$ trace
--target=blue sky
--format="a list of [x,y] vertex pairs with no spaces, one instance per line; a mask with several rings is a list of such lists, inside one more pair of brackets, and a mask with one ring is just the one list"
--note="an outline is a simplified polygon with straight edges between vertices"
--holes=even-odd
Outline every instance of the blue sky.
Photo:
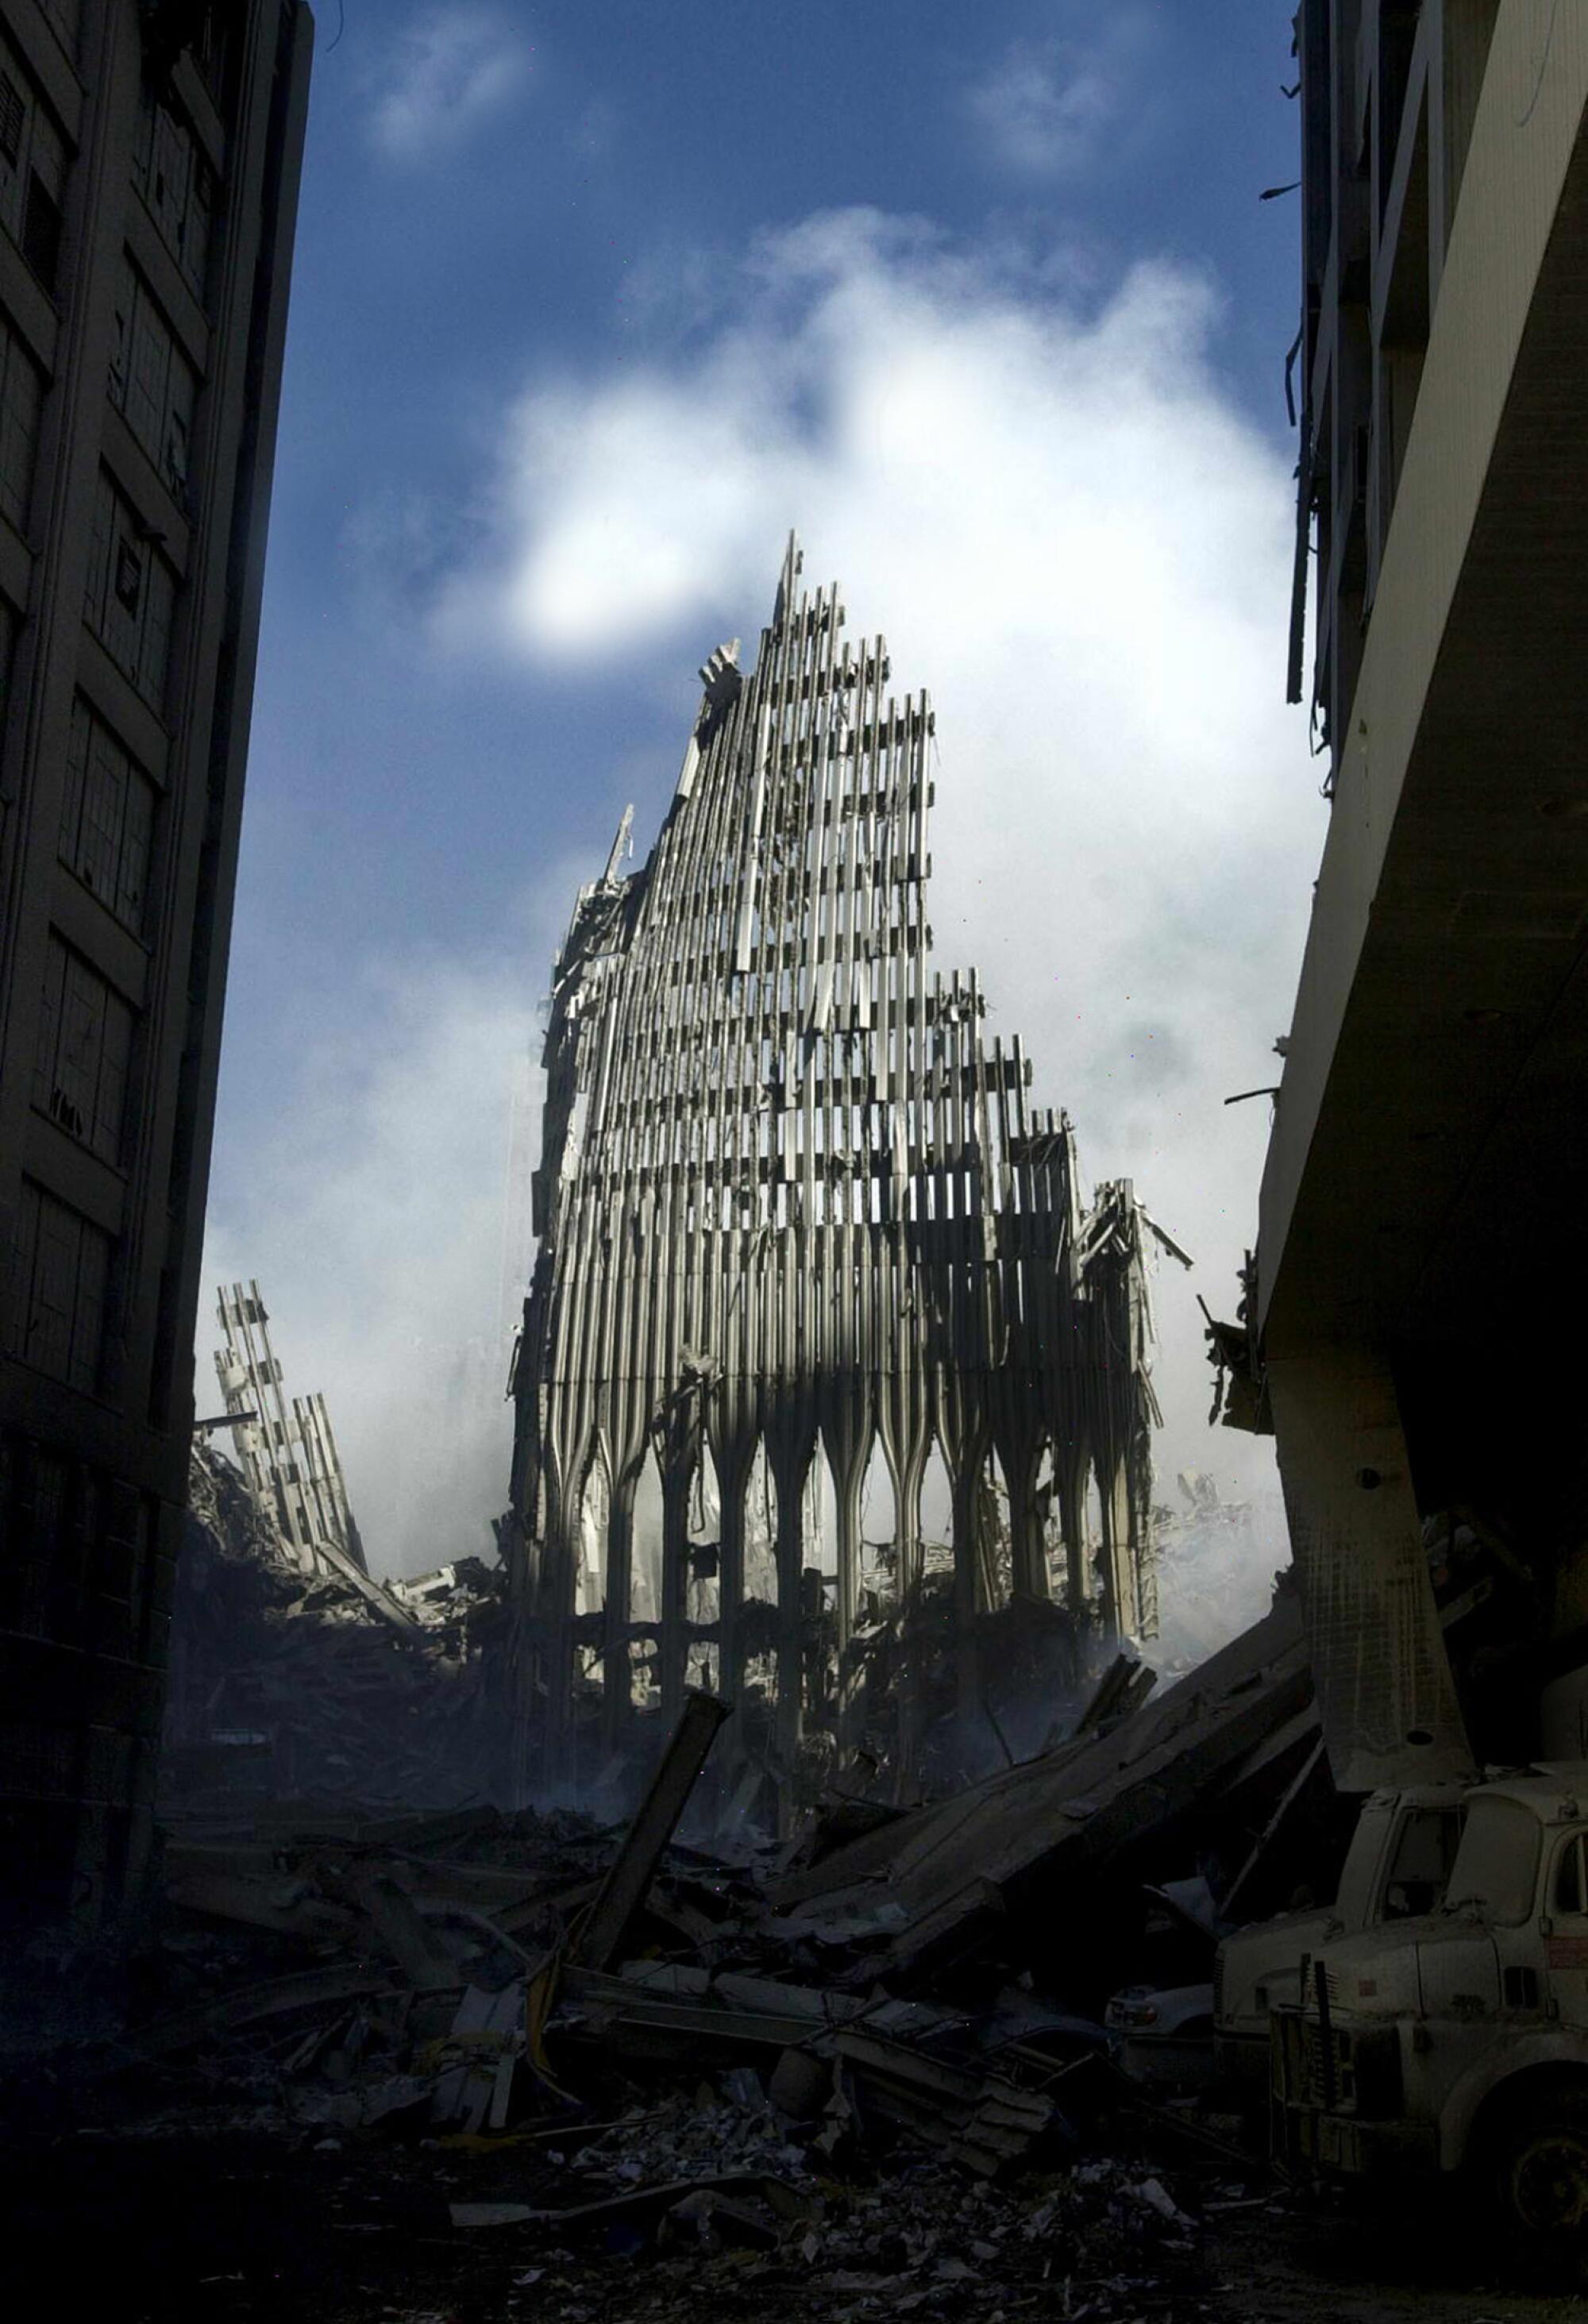
[[500,1410],[425,1387],[460,1341],[485,1340],[475,1371],[495,1379],[507,1093],[577,880],[593,876],[628,799],[642,854],[671,789],[706,650],[765,619],[784,530],[799,527],[811,577],[843,577],[854,631],[886,630],[900,688],[928,685],[940,714],[934,918],[943,966],[974,958],[1038,1062],[1038,1102],[1068,1103],[1094,1174],[1128,1174],[1201,1264],[1161,1281],[1167,1471],[1196,1461],[1241,1489],[1267,1481],[1266,1453],[1206,1432],[1195,1288],[1221,1312],[1252,1221],[1268,1109],[1221,1101],[1276,1076],[1323,818],[1302,721],[1282,705],[1292,461],[1281,375],[1296,312],[1295,199],[1258,200],[1297,173],[1285,0],[995,0],[705,6],[422,5],[322,5],[297,250],[211,1200],[208,1273],[260,1277],[295,1388],[324,1388],[375,1554],[412,1570],[451,1552],[445,1508],[476,1526],[505,1489]]

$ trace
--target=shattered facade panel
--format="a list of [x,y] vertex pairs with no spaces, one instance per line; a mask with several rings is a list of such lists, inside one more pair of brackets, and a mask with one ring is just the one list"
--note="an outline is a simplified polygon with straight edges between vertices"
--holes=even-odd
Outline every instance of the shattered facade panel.
[[[1021,1043],[984,1038],[977,975],[935,972],[926,914],[932,715],[926,695],[894,700],[883,640],[849,644],[836,589],[805,592],[792,540],[753,673],[741,675],[736,641],[712,654],[672,807],[649,862],[621,878],[627,816],[602,880],[582,892],[554,975],[535,1222],[539,1246],[512,1385],[518,1412],[511,1510],[503,1531],[520,1598],[522,1723],[544,1771],[574,1772],[575,1690],[600,1665],[604,1755],[621,1748],[640,1694],[671,1721],[692,1680],[741,1702],[763,1681],[772,1701],[767,1764],[787,1778],[808,1729],[826,1729],[843,1757],[864,1744],[856,1684],[862,1608],[881,1589],[908,1661],[923,1590],[922,1480],[936,1445],[950,1480],[956,1685],[962,1708],[978,1697],[975,1623],[1002,1601],[1058,1600],[1106,1635],[1154,1633],[1146,1219],[1125,1180],[1084,1202],[1068,1117],[1030,1108]],[[893,1489],[893,1540],[866,1569],[861,1496],[876,1450]],[[636,1500],[652,1452],[660,1477],[660,1558],[636,1557]],[[993,1460],[1008,1502],[1005,1541],[989,1471]],[[1050,1508],[1064,1550],[1049,1565]],[[919,1744],[900,1712],[900,1755]]]

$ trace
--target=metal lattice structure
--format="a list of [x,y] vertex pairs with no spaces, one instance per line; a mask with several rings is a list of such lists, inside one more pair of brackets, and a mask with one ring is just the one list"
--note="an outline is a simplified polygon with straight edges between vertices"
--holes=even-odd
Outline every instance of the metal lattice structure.
[[317,1392],[304,1398],[285,1397],[282,1367],[270,1343],[268,1317],[256,1280],[217,1292],[217,1314],[226,1342],[214,1360],[227,1413],[238,1415],[231,1432],[238,1461],[257,1499],[272,1513],[287,1552],[304,1572],[343,1571],[350,1564],[361,1576],[367,1573],[366,1561],[348,1497],[324,1397]]
[[[978,977],[934,972],[926,908],[932,715],[926,694],[894,701],[883,639],[848,644],[837,589],[804,593],[792,540],[753,673],[741,675],[736,641],[712,654],[671,810],[648,863],[622,878],[627,815],[603,879],[581,892],[554,975],[534,1222],[540,1242],[512,1386],[518,1413],[511,1508],[503,1531],[522,1606],[521,1702],[553,1769],[569,1770],[576,1673],[600,1666],[605,1751],[621,1748],[635,1705],[637,1655],[669,1720],[693,1678],[738,1698],[752,1659],[771,1675],[772,1766],[789,1770],[813,1709],[812,1633],[824,1623],[836,1672],[823,1698],[845,1748],[863,1570],[862,1488],[874,1449],[885,1461],[895,1512],[888,1573],[904,1626],[922,1580],[921,1481],[936,1443],[951,1481],[955,1620],[965,1636],[998,1593],[1065,1600],[1108,1636],[1154,1632],[1146,1217],[1122,1180],[1084,1203],[1068,1117],[1030,1109],[1021,1043],[984,1038]],[[652,1453],[660,1471],[660,1556],[652,1575],[635,1568],[635,1495]],[[989,1554],[990,1457],[1008,1495],[1002,1559]],[[824,1464],[831,1481],[825,1589],[810,1510]],[[715,1497],[718,1540],[705,1558],[690,1538]],[[753,1517],[765,1505],[772,1537],[758,1558]]]

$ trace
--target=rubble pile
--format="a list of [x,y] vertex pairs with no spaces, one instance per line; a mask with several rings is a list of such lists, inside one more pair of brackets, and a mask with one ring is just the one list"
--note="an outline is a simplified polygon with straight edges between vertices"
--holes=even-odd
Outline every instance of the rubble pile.
[[245,1479],[218,1452],[199,1444],[192,1456],[188,1526],[172,1618],[170,1681],[162,1765],[163,1812],[180,1818],[268,1800],[367,1808],[444,1808],[494,1796],[503,1759],[499,1659],[493,1652],[507,1619],[495,1575],[472,1557],[405,1585],[383,1585],[355,1568],[305,1567]]
[[[785,2114],[805,2117],[859,2089],[865,2112],[988,2170],[1064,2131],[1053,2078],[1107,2050],[1095,2025],[1165,1880],[1196,1881],[1216,1895],[1234,1871],[1260,1904],[1248,1841],[1316,1745],[1309,1675],[1294,1600],[1282,1593],[1262,1622],[1181,1683],[1149,1698],[1151,1672],[1120,1656],[1064,1740],[940,1802],[901,1813],[842,1796],[793,1842],[771,1841],[710,1805],[725,1789],[700,1781],[709,1751],[732,1771],[734,1722],[722,1703],[693,1692],[632,1822],[606,1828],[572,1812],[503,1813],[489,1804],[392,1815],[300,1799],[189,1812],[169,1821],[163,1861],[168,1951],[192,1991],[136,2037],[140,2055],[166,2058],[220,2034],[272,2045],[292,2033],[291,2078],[319,2071],[323,2055],[370,2057],[407,2073],[426,2044],[463,2039],[498,2069],[488,2097],[448,2101],[499,2131],[560,2088],[542,2046],[552,2035],[587,2075],[615,2056],[668,2070],[752,2068]],[[291,1629],[308,1618],[267,1596],[257,1622]],[[374,1635],[346,1619],[315,1625],[333,1642]],[[241,1987],[236,1944],[253,1949]]]
[[[1272,2166],[1240,2063],[1175,2035],[1151,2061],[1149,1990],[1169,2003],[1207,1980],[1220,1930],[1286,1904],[1299,1860],[1326,1877],[1327,1789],[1296,1600],[1284,1590],[1252,1630],[1172,1686],[1122,1655],[1063,1735],[1037,1755],[908,1812],[840,1794],[792,1840],[761,1836],[732,1812],[737,1720],[720,1700],[692,1692],[632,1820],[473,1804],[400,1813],[309,1800],[241,1802],[169,1821],[155,1931],[121,2023],[88,2022],[32,2069],[8,2166],[35,2210],[134,2200],[139,2187],[181,2184],[187,2275],[210,2317],[275,2315],[288,2280],[323,2324],[699,2316],[950,2317],[970,2301],[987,2319],[1270,2317],[1231,2268],[1274,2269],[1271,2236],[1305,2235],[1312,2200]],[[129,2314],[178,2315],[166,2230],[134,2226],[151,2284]]]
[[[707,2086],[654,2116],[639,2116],[569,2152],[568,2166],[613,2190],[559,2216],[542,2203],[452,2203],[455,2224],[512,2231],[523,2260],[511,2282],[533,2290],[537,2306],[555,2315],[579,2316],[623,2301],[627,2313],[734,2313],[770,2298],[789,2312],[841,2319],[885,2315],[951,2316],[970,2299],[984,2315],[1048,2301],[1068,2316],[1127,2314],[1178,2294],[1196,2314],[1205,2279],[1198,2246],[1200,2224],[1143,2161],[1115,2156],[1026,2173],[1016,2185],[969,2181],[947,2166],[903,2153],[838,2176],[752,2093],[725,2099]],[[1247,2183],[1175,2173],[1186,2201],[1243,2200]]]
[[[394,1814],[315,1801],[229,1802],[168,1822],[161,1914],[138,2007],[114,2039],[85,2038],[56,2050],[45,2078],[63,2126],[136,2125],[139,2138],[256,2143],[248,2174],[319,2166],[361,2190],[326,2230],[405,2235],[424,2263],[577,2323],[622,2292],[626,2313],[664,2315],[687,2297],[734,2314],[770,2294],[798,2315],[945,2314],[969,2294],[986,2314],[1054,2303],[1069,2317],[1131,2315],[1169,2296],[1192,2315],[1204,2293],[1197,2219],[1262,2169],[1239,2143],[1240,2122],[1132,2081],[1103,2004],[1130,1970],[1149,1914],[1141,1884],[1233,1858],[1314,1736],[1295,1607],[1282,1597],[1256,1629],[1187,1681],[1148,1700],[1151,1673],[1120,1657],[1062,1741],[937,1803],[901,1812],[841,1797],[794,1842],[759,1838],[721,1809],[725,1785],[701,1780],[709,1753],[733,1769],[734,1720],[715,1698],[692,1693],[631,1822],[475,1804]],[[257,1639],[305,1626],[404,1657],[425,1652],[341,1601],[322,1619],[249,1541],[228,1541],[223,1468],[204,1507],[217,1569]]]
[[[788,1756],[777,1738],[776,1605],[747,1596],[739,1618],[745,1668],[735,1707],[741,1769],[734,1792],[740,1812],[768,1824],[799,1821],[838,1788],[895,1806],[943,1797],[1043,1748],[1082,1708],[1105,1647],[1097,1621],[1048,1599],[1026,1599],[965,1614],[957,1607],[946,1546],[927,1543],[928,1569],[904,1608],[870,1589],[863,1591],[845,1656],[839,1654],[836,1613],[829,1602],[807,1618],[803,1672],[808,1723]],[[621,1753],[604,1746],[601,1665],[605,1617],[595,1612],[576,1624],[590,1669],[574,1680],[568,1717],[577,1739],[571,1758],[582,1769],[581,1793],[618,1809],[632,1799],[644,1762],[656,1750],[662,1729],[660,1689],[650,1683],[632,1714]],[[841,1671],[846,1673],[853,1742],[846,1759],[836,1743]],[[975,1659],[978,1679],[967,1697],[963,1670],[967,1648]],[[537,1708],[531,1757],[538,1757],[542,1741]],[[636,1669],[650,1672],[648,1649],[636,1647]],[[812,1572],[813,1600],[825,1579]]]
[[[406,2253],[405,2300],[414,2266],[577,2323],[619,2301],[625,2314],[739,2313],[769,2296],[799,2315],[946,2314],[970,2295],[986,2313],[1054,2299],[1072,2317],[1130,2315],[1169,2288],[1200,2312],[1199,2211],[1260,2171],[1214,2130],[1171,2118],[1125,2082],[1102,2027],[1054,2007],[1025,1980],[1001,1986],[987,2003],[889,1991],[840,1943],[821,1984],[799,1979],[809,1946],[771,1906],[780,1849],[740,1848],[716,1857],[660,1834],[644,1809],[625,1834],[577,1815],[475,1811],[169,1843],[156,2007],[113,2041],[84,2041],[52,2059],[49,2080],[69,2134],[226,2144],[295,2158],[341,2185],[329,2231],[404,2237],[355,2260],[361,2280]],[[614,1896],[623,1919],[614,1967],[590,1966]],[[454,2309],[335,2307],[323,2286],[319,2314],[453,2314]],[[50,2125],[35,2082],[33,2129]]]
[[[849,1779],[876,1768],[894,1797],[938,1798],[1042,1748],[1066,1713],[1073,1717],[1086,1698],[1086,1674],[1106,1650],[1094,1613],[1049,1598],[1009,1595],[1010,1534],[1002,1497],[988,1494],[983,1532],[990,1555],[1004,1568],[1002,1598],[968,1616],[957,1600],[949,1545],[923,1544],[924,1572],[906,1606],[866,1591],[849,1650],[857,1744]],[[813,1641],[826,1688],[817,1702],[817,1734],[805,1742],[812,1761],[836,1721],[841,1655],[836,1614],[827,1612]],[[962,1675],[967,1655],[974,1659],[977,1683],[968,1696]]]

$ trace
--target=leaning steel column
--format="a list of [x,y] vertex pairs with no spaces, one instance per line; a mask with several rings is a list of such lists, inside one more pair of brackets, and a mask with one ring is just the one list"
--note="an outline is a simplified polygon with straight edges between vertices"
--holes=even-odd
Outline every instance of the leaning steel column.
[[599,1970],[615,1967],[669,1842],[679,1821],[717,1730],[731,1713],[731,1706],[701,1692],[691,1691],[640,1808],[591,1907],[589,1916],[574,1938],[570,1955],[578,1965]]

